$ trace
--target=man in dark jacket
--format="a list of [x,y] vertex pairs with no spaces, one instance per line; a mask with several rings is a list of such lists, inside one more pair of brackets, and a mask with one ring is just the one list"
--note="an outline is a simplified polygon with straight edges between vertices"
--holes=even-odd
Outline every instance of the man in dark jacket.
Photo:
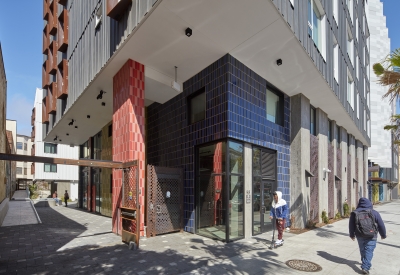
[[350,238],[354,241],[356,237],[358,242],[362,262],[361,267],[364,274],[368,274],[371,267],[371,261],[373,256],[373,252],[376,246],[377,236],[376,232],[373,237],[368,238],[361,236],[356,227],[356,216],[355,212],[366,210],[371,210],[373,215],[375,224],[382,239],[386,239],[386,231],[385,226],[382,219],[380,215],[377,211],[373,210],[373,206],[371,202],[366,198],[360,198],[356,210],[352,212],[350,217],[349,224],[349,232]]

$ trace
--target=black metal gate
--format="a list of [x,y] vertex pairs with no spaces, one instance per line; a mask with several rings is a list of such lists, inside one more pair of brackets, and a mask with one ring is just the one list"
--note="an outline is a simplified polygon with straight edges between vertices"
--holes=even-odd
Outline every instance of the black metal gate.
[[147,230],[146,234],[148,237],[155,236],[159,234],[167,233],[182,230],[183,214],[183,188],[182,169],[178,168],[159,167],[151,165],[147,165],[147,184],[148,188],[147,197]]

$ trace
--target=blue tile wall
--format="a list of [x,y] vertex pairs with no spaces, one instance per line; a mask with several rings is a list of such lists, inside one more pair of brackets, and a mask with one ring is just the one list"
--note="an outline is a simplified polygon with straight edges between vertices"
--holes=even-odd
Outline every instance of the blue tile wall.
[[[289,203],[290,199],[289,185],[290,141],[289,123],[290,99],[285,95],[284,112],[284,127],[280,126],[266,120],[266,80],[256,74],[230,55],[226,55],[221,58],[194,76],[183,84],[183,92],[164,104],[154,103],[147,108],[147,117],[146,147],[148,164],[171,167],[181,167],[184,171],[184,231],[195,232],[194,191],[194,149],[197,145],[228,137],[276,150],[278,157],[278,190],[282,191],[284,197]],[[206,98],[206,119],[189,125],[188,120],[188,112],[187,97],[201,88],[205,86]]]

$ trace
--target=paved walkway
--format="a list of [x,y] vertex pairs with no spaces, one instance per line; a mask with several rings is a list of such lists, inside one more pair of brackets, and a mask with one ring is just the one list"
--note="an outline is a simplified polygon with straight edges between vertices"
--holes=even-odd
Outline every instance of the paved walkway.
[[36,214],[36,211],[31,201],[28,197],[26,190],[19,190],[15,192],[11,201],[9,201],[9,209],[3,222],[1,225],[2,227],[9,226],[21,225],[36,224],[40,223],[40,220]]
[[[169,234],[141,240],[140,250],[130,251],[127,245],[121,243],[121,238],[111,232],[111,219],[69,207],[38,207],[37,211],[43,223],[39,224],[9,226],[0,228],[0,274],[137,274],[141,275],[154,274],[279,274],[305,274],[286,267],[285,262],[290,259],[300,259],[315,262],[324,268],[317,274],[359,274],[360,259],[357,243],[350,240],[347,233],[348,219],[298,235],[286,234],[284,246],[274,250],[269,250],[265,240],[270,238],[270,232],[256,237],[227,244],[187,233]],[[400,267],[399,253],[400,243],[400,200],[376,207],[381,214],[387,226],[388,238],[383,241],[379,240],[375,253],[371,274],[399,275]]]

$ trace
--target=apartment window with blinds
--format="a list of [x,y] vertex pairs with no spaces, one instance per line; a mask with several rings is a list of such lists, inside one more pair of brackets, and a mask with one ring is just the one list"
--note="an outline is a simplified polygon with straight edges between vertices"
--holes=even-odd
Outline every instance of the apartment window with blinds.
[[283,110],[284,105],[283,101],[284,101],[283,95],[276,91],[272,91],[272,89],[267,88],[266,95],[266,112],[267,120],[277,124],[283,126],[284,114]]
[[57,144],[45,143],[44,144],[44,153],[57,154]]
[[16,174],[22,175],[23,169],[22,171],[22,167],[16,167]]
[[354,82],[348,70],[347,92],[347,100],[353,110],[354,110]]
[[314,42],[314,43],[321,52],[322,48],[322,29],[323,31],[322,24],[322,19],[323,15],[317,5],[316,1],[320,1],[318,0],[308,0],[308,33],[312,38]]
[[23,143],[21,142],[17,142],[16,145],[17,149],[22,150],[23,148]]
[[56,173],[57,171],[57,165],[55,164],[51,164],[45,163],[44,166],[44,172],[52,172]]

